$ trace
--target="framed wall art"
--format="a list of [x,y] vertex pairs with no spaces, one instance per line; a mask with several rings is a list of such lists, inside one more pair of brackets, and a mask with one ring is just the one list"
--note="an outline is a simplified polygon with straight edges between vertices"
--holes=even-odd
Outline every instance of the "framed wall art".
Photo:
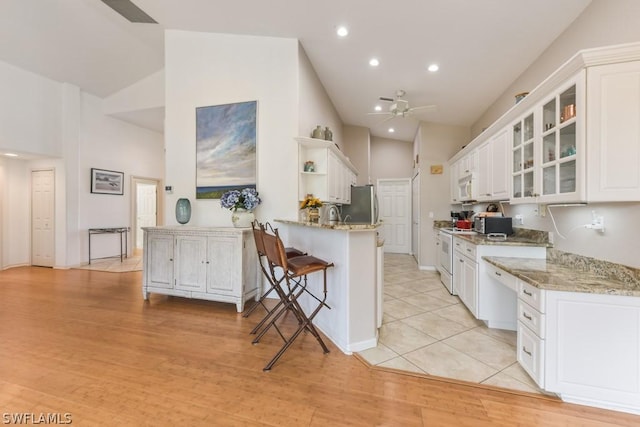
[[224,192],[234,189],[249,188],[256,188],[256,177],[257,101],[244,102],[196,108],[196,199],[219,199]]
[[123,187],[124,173],[115,171],[93,168],[91,168],[91,193],[102,194],[123,195]]

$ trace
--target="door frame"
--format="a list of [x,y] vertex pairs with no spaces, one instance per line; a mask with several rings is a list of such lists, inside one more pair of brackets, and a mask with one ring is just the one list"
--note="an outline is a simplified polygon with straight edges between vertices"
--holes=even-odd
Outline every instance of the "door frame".
[[421,231],[420,222],[421,218],[420,199],[420,171],[418,171],[411,180],[411,237],[412,241],[411,244],[412,254],[419,266],[420,264],[420,253],[421,249],[420,244],[421,241],[420,236]]
[[131,192],[130,190],[131,198],[131,207],[130,211],[131,217],[131,230],[130,234],[131,250],[132,255],[135,249],[137,234],[137,183],[153,184],[156,185],[157,190],[156,197],[156,225],[158,226],[164,224],[164,217],[163,212],[164,202],[163,191],[162,180],[155,178],[136,176],[131,176],[130,180]]
[[[405,218],[408,225],[407,230],[408,254],[412,253],[412,225],[411,220],[412,198],[412,182],[411,178],[386,178],[382,179],[377,179],[376,188],[376,194],[380,194],[379,190],[381,182],[383,184],[389,182],[396,182],[400,181],[406,183],[408,190],[408,205],[406,211],[407,213]],[[381,210],[379,207],[379,213]]]

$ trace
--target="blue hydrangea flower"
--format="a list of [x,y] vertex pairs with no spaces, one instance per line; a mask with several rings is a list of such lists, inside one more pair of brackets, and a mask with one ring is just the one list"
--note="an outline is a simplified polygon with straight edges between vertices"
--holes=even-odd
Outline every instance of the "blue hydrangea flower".
[[253,210],[261,203],[261,201],[256,190],[252,188],[245,188],[241,190],[231,190],[223,194],[220,200],[221,206],[224,208],[232,210],[240,209]]

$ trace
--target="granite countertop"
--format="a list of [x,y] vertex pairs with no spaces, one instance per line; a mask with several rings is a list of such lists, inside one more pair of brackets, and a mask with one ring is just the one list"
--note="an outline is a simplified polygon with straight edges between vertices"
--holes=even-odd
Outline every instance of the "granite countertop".
[[[485,256],[484,260],[497,267],[538,288],[553,291],[579,292],[628,296],[640,296],[640,281],[633,269],[622,265],[599,262],[590,263],[596,265],[595,270],[588,267],[580,268],[581,263],[566,264],[559,260],[500,257]],[[609,264],[609,266],[602,268],[602,264]]]
[[299,221],[282,219],[277,219],[273,220],[280,223],[315,228],[320,228],[334,230],[357,231],[361,231],[374,230],[378,228],[381,224],[363,224],[339,223],[335,224],[325,223],[316,223]]
[[[548,241],[548,233],[539,231],[519,228],[514,228],[514,234],[505,238],[491,238],[486,235],[478,233],[451,233],[454,237],[463,239],[477,245],[490,245],[513,246],[553,247]],[[451,220],[436,220],[434,223],[434,228],[442,231],[452,230]]]

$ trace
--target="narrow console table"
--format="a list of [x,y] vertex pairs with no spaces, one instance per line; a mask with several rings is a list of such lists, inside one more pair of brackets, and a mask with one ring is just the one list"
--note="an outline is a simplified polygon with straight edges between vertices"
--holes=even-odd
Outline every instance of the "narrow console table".
[[[121,263],[127,256],[127,247],[128,249],[127,233],[130,229],[127,227],[116,227],[114,228],[91,228],[88,230],[89,238],[88,248],[89,254],[89,258],[88,263],[91,264],[92,257],[91,256],[91,236],[97,234],[111,234],[120,233],[120,257]],[[124,236],[124,248],[123,245],[123,234]]]

